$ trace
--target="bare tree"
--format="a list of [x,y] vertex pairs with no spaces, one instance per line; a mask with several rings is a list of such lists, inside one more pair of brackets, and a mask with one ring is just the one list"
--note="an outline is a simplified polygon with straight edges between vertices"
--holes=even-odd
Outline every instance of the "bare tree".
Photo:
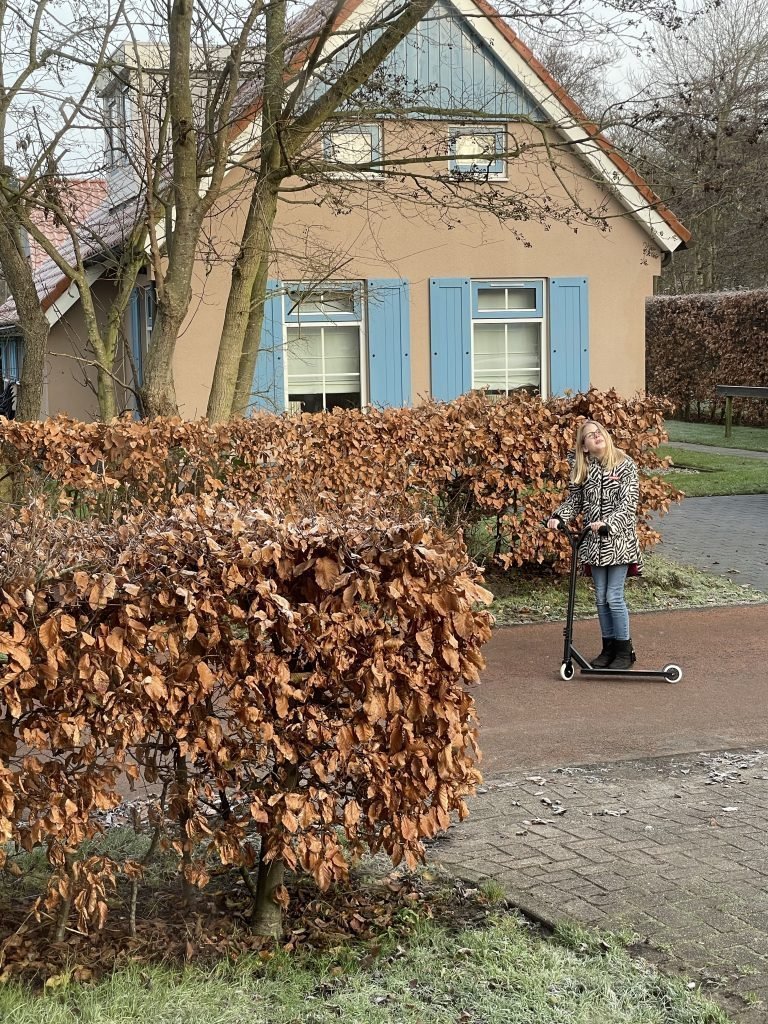
[[[54,220],[71,223],[75,216],[70,206],[71,194],[60,161],[94,90],[109,34],[120,11],[74,2],[65,12],[50,0],[37,0],[29,5],[6,0],[0,3],[0,266],[15,304],[25,349],[17,414],[21,418],[36,418],[40,412],[49,323],[40,301],[30,258],[30,240],[46,247],[45,232],[33,212],[43,210]],[[80,69],[80,87],[75,100],[71,96],[62,104],[61,96],[71,81],[73,68]],[[73,270],[73,281],[84,270]],[[74,269],[68,259],[67,270]]]
[[660,32],[641,79],[648,97],[645,107],[647,131],[635,135],[636,157],[649,177],[668,196],[695,235],[693,250],[675,255],[662,276],[662,291],[684,292],[765,286],[768,279],[765,251],[768,235],[768,6],[765,0],[725,0],[696,19],[684,35]]

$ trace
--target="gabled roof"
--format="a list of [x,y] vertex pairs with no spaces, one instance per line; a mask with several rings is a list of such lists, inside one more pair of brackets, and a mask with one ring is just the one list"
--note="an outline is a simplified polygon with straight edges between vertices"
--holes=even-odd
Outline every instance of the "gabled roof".
[[589,119],[578,103],[559,85],[547,70],[535,57],[532,52],[487,0],[470,0],[476,7],[487,15],[490,21],[548,89],[553,97],[574,119],[607,157],[619,172],[634,186],[650,208],[656,212],[680,240],[680,244],[673,248],[684,248],[691,239],[691,233],[666,206],[637,171],[625,160],[612,144]]
[[[471,20],[474,32],[491,47],[495,55],[530,94],[534,102],[549,115],[552,123],[575,143],[575,151],[594,168],[609,189],[662,250],[670,252],[685,247],[692,234],[664,204],[636,170],[632,168],[611,143],[588,118],[577,102],[560,86],[488,0],[445,0],[461,15]],[[140,199],[134,196],[127,199],[123,196],[118,207],[109,197],[83,221],[81,247],[85,257],[96,257],[120,244],[139,214]],[[47,260],[36,269],[35,278],[38,293],[52,323],[77,299],[68,280],[53,261]],[[315,0],[292,22],[292,32],[301,37],[296,53],[287,63],[294,63],[311,50],[311,39],[317,35],[335,4],[335,0]],[[255,77],[241,85],[235,100],[232,119],[240,132],[245,131],[261,112],[261,80]],[[347,0],[336,18],[334,30],[362,21],[381,0]],[[14,300],[10,298],[0,309],[0,330],[6,330],[17,322]],[[72,244],[68,239],[61,250],[63,255],[72,256]],[[69,301],[60,301],[69,292]]]
[[[90,212],[72,219],[78,231],[78,244],[84,261],[101,259],[99,270],[92,275],[95,279],[109,263],[109,254],[118,251],[127,234],[137,222],[140,215],[141,198],[134,196],[127,199],[123,198],[119,205],[113,205],[114,199],[106,198]],[[77,291],[55,262],[47,256],[38,245],[30,246],[30,257],[33,262],[36,291],[51,323],[56,322],[77,297]],[[68,230],[62,226],[56,227],[49,221],[39,220],[41,230],[58,248],[64,259],[71,263],[75,262],[74,246]],[[0,331],[6,332],[18,323],[15,301],[11,296],[0,308]],[[105,192],[98,184],[88,191],[92,200],[98,192]]]

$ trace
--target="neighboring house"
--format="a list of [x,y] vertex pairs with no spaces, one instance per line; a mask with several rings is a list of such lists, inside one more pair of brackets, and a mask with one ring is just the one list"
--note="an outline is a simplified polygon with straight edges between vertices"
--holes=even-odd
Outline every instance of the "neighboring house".
[[[602,136],[580,148],[589,128],[581,111],[484,0],[439,0],[437,16],[419,26],[390,57],[388,69],[428,95],[433,108],[479,111],[477,118],[411,118],[406,124],[384,118],[331,130],[323,141],[326,155],[348,167],[346,179],[356,190],[344,217],[333,212],[324,189],[315,189],[316,203],[282,204],[276,224],[273,265],[253,394],[253,407],[290,412],[451,399],[475,387],[502,394],[523,387],[546,396],[595,386],[628,395],[644,388],[644,299],[650,295],[663,257],[686,245],[691,235]],[[428,138],[450,155],[446,174],[471,179],[479,197],[507,191],[547,198],[577,191],[583,205],[609,218],[610,231],[565,223],[503,222],[473,206],[446,224],[445,209],[415,196],[390,205],[387,179],[348,170]],[[189,418],[205,414],[229,285],[231,262],[200,259],[189,316],[181,332],[174,366],[180,411]],[[95,417],[95,400],[73,377],[71,356],[83,347],[77,297],[60,279],[46,295],[52,325],[45,412]],[[140,378],[154,319],[154,290],[148,275],[135,290],[126,319],[126,360],[120,372]],[[507,160],[503,153],[538,134],[537,124],[558,126],[550,131],[564,144],[557,175],[539,156]],[[231,194],[210,224],[218,252],[235,253],[248,197],[234,203]],[[109,163],[116,166],[117,113],[128,101],[120,90],[110,94]],[[345,27],[353,28],[370,2],[348,2]],[[103,225],[126,207],[107,205],[93,215]],[[12,302],[0,308],[0,330],[12,326]],[[335,271],[332,255],[342,253],[343,272]],[[110,286],[106,276],[98,284],[107,302]],[[118,193],[126,195],[124,167]]]
[[[15,307],[4,278],[0,275],[0,377],[2,384],[0,391],[0,415],[11,418],[15,411],[15,394],[19,381],[23,356],[23,345],[15,319]],[[61,191],[60,200],[68,216],[76,227],[83,225],[103,206],[108,195],[107,180],[99,178],[70,178]],[[37,279],[40,294],[51,295],[55,287],[61,284],[61,274],[50,261],[43,247],[24,232],[22,242]],[[71,240],[68,227],[48,212],[38,208],[31,211],[31,219],[51,244],[62,251]]]

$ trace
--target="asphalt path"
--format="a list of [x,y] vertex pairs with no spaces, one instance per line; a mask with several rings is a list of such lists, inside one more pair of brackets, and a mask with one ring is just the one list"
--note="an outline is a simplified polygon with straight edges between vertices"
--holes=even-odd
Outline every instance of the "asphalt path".
[[[632,617],[633,638],[638,655],[638,667],[661,668],[670,663],[680,664],[685,675],[677,685],[650,679],[584,677],[577,672],[574,679],[565,683],[559,676],[563,645],[562,624],[526,625],[498,628],[484,650],[487,663],[480,685],[472,691],[478,707],[484,776],[539,765],[584,765],[689,752],[768,746],[768,604],[697,610],[638,614]],[[589,659],[599,651],[599,631],[596,619],[576,623],[575,646]]]

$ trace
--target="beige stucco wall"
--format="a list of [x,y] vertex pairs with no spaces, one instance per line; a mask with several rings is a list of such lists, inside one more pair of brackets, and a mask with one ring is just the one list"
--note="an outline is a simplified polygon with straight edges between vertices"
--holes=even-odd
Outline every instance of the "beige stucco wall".
[[[546,278],[581,275],[589,279],[590,375],[592,385],[629,395],[644,388],[644,299],[653,292],[653,276],[660,271],[659,255],[645,231],[599,186],[587,178],[583,162],[570,152],[558,155],[558,174],[541,164],[540,150],[534,150],[527,158],[510,164],[510,181],[497,187],[527,192],[538,206],[544,196],[555,202],[564,195],[559,179],[578,195],[581,206],[608,214],[609,230],[586,224],[519,222],[506,223],[473,209],[447,209],[446,194],[432,186],[435,203],[407,201],[401,195],[415,189],[408,183],[395,187],[377,181],[345,195],[340,185],[326,193],[298,192],[279,206],[272,277],[285,280],[319,280],[325,273],[343,281],[401,277],[410,282],[411,318],[412,392],[415,400],[430,393],[429,322],[429,278],[465,276],[472,278]],[[185,416],[204,415],[229,281],[230,266],[223,260],[197,269],[193,306],[177,350],[176,377],[179,401]],[[217,234],[233,252],[248,200],[236,201],[234,190],[215,218]],[[408,148],[399,135],[398,151]],[[341,196],[341,204],[333,202],[332,195]],[[478,194],[487,186],[472,186]]]
[[[87,420],[99,419],[95,370],[91,363],[94,357],[86,343],[87,334],[81,304],[77,301],[61,319],[52,326],[46,363],[43,402],[43,414],[52,416],[63,413]],[[98,319],[104,321],[113,298],[114,286],[107,280],[97,280],[91,288]],[[114,371],[118,380],[130,381],[130,369],[124,356],[122,338]],[[118,412],[132,407],[130,397],[118,385],[117,392]]]
[[[586,277],[589,281],[590,383],[601,389],[615,388],[626,396],[644,388],[644,300],[653,291],[653,276],[660,271],[659,255],[648,236],[602,188],[588,179],[582,162],[569,151],[559,157],[558,176],[542,164],[538,155],[511,164],[506,187],[555,204],[563,195],[562,181],[578,194],[582,206],[608,213],[610,230],[587,224],[513,222],[506,224],[475,209],[450,209],[440,187],[432,187],[435,202],[390,199],[392,188],[381,182],[370,183],[346,197],[345,212],[334,212],[333,190],[295,193],[293,203],[281,202],[278,216],[272,276],[285,280],[316,280],[326,273],[342,281],[400,277],[410,282],[411,317],[412,393],[415,400],[430,393],[429,326],[429,277],[518,278]],[[196,268],[191,308],[178,342],[174,366],[181,414],[192,419],[205,414],[230,277],[231,261],[247,209],[247,196],[234,185],[208,224],[217,245],[217,260],[201,260]],[[93,400],[86,404],[58,361],[52,362],[49,389],[50,409],[63,408],[80,416],[93,407]],[[77,333],[77,313],[69,314],[56,333],[57,344]],[[412,185],[405,182],[398,190],[414,192]],[[487,186],[472,185],[477,197]]]

